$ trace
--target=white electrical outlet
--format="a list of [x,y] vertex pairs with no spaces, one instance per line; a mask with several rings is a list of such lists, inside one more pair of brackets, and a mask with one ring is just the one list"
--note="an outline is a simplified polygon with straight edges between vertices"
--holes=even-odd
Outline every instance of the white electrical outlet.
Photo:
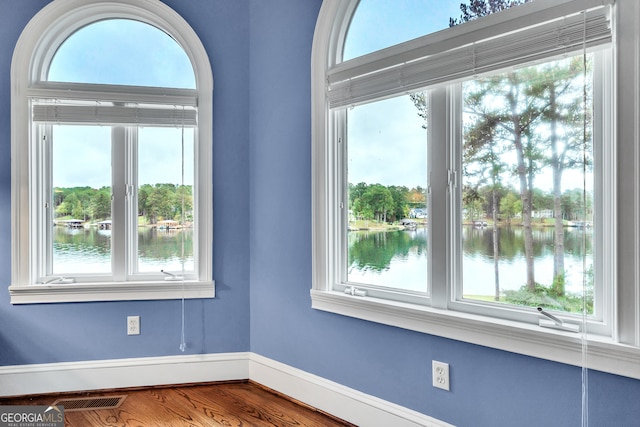
[[128,316],[127,319],[127,334],[130,335],[139,335],[140,333],[140,316]]
[[449,365],[449,364],[433,360],[432,365],[433,387],[439,388],[445,390],[450,391]]

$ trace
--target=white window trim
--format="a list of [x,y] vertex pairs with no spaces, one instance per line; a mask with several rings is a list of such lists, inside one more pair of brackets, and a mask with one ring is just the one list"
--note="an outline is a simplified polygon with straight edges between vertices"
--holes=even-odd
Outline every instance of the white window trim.
[[[15,47],[11,70],[11,128],[12,182],[11,186],[12,220],[12,280],[9,290],[13,304],[64,302],[197,298],[211,298],[215,296],[215,284],[212,278],[213,209],[212,202],[212,107],[213,77],[208,56],[204,47],[196,34],[186,21],[170,8],[157,0],[57,0],[44,7],[25,27]],[[174,38],[185,51],[194,68],[198,109],[198,125],[196,148],[198,179],[197,191],[198,233],[198,268],[196,280],[115,282],[56,285],[36,285],[32,245],[36,244],[30,231],[35,212],[32,204],[29,144],[31,134],[29,96],[56,91],[56,84],[41,84],[56,48],[78,28],[101,19],[114,17],[139,20],[163,30]],[[125,89],[117,96],[127,96]]]
[[[640,124],[635,120],[640,112],[640,23],[633,19],[640,13],[640,6],[635,0],[617,0],[614,10],[616,17],[614,60],[616,64],[616,111],[624,110],[626,114],[615,115],[617,121],[612,124],[616,138],[635,147],[633,157],[614,154],[618,160],[618,176],[633,176],[625,189],[626,199],[612,196],[613,205],[609,209],[619,210],[614,218],[623,219],[632,232],[618,233],[622,226],[610,224],[607,232],[615,232],[619,240],[616,246],[605,250],[617,251],[614,265],[604,266],[617,274],[612,298],[615,303],[613,318],[615,323],[610,337],[582,333],[578,334],[542,328],[529,324],[440,308],[438,303],[430,307],[352,295],[334,291],[329,272],[334,271],[331,242],[336,232],[330,200],[338,195],[335,166],[328,160],[334,158],[334,144],[328,144],[332,127],[326,88],[330,67],[339,62],[340,44],[348,27],[349,19],[358,1],[324,0],[316,26],[311,63],[312,93],[312,221],[313,287],[311,291],[312,307],[316,309],[507,351],[640,379],[640,269],[638,261],[640,253],[640,197],[637,184],[640,180]],[[562,8],[574,0],[555,0],[555,4]],[[369,54],[369,62],[377,61],[379,53]],[[407,51],[416,47],[414,42],[407,42]]]

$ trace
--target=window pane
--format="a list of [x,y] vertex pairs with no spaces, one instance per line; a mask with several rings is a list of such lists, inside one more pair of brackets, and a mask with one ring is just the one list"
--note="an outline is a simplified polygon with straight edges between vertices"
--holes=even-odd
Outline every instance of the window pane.
[[475,1],[464,2],[460,0],[395,0],[391,3],[377,0],[361,0],[358,5],[350,23],[344,46],[343,57],[344,61],[420,37],[484,16],[534,0],[522,0],[481,2]]
[[54,220],[52,258],[52,274],[107,273],[111,272],[111,230],[106,225],[111,220],[111,171],[110,167],[111,149],[111,128],[94,126],[52,126],[52,154],[53,216]]
[[138,153],[138,272],[158,272],[162,270],[170,272],[194,271],[194,247],[193,243],[194,233],[193,189],[194,177],[194,130],[190,128],[181,129],[167,128],[143,128],[139,130]]
[[425,96],[421,92],[410,97],[406,95],[356,107],[348,111],[348,244],[347,281],[389,288],[409,290],[423,293],[427,293],[427,212],[426,208],[427,168],[427,133],[424,127],[426,121],[418,115],[414,101],[421,106],[421,111],[426,113]]
[[464,124],[462,210],[463,268],[463,293],[465,298],[531,306],[539,306],[573,312],[582,312],[583,284],[588,291],[588,310],[593,311],[593,239],[594,233],[592,119],[592,78],[590,57],[585,74],[582,56],[578,56],[463,83]]
[[150,25],[138,21],[122,19],[111,19],[97,22],[84,27],[73,34],[60,46],[51,63],[48,75],[48,81],[102,84],[129,85],[159,87],[195,88],[195,79],[192,66],[185,52],[174,39],[162,31]]
[[449,19],[460,15],[460,0],[398,0],[391,2],[384,2],[376,0],[361,0],[353,16],[345,42],[343,60],[347,60],[407,41],[449,27]]

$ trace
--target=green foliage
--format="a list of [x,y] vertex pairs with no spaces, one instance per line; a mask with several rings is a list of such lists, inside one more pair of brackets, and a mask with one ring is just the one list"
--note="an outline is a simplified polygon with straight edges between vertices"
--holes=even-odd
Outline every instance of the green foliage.
[[469,0],[469,4],[467,5],[463,3],[460,5],[461,15],[458,19],[450,18],[450,27],[466,22],[504,10],[517,5],[523,4],[532,0]]
[[[398,221],[409,216],[411,208],[426,207],[426,190],[419,186],[409,189],[403,186],[385,186],[361,182],[356,185],[349,183],[349,208],[357,218],[390,222]],[[495,189],[497,196],[497,212],[500,218],[509,222],[523,211],[521,196],[517,190],[503,187],[498,184],[464,188],[462,194],[463,207],[467,214],[467,219],[490,218],[492,213],[492,193]],[[582,190],[573,189],[565,191],[562,195],[562,216],[567,220],[578,220],[584,217]],[[152,219],[158,211],[158,207],[150,208],[147,205],[151,192],[164,191],[145,184],[139,191],[139,212]],[[532,207],[534,211],[553,209],[553,193],[534,189]],[[186,187],[185,209],[188,221],[192,206],[191,187]],[[179,202],[172,205],[173,212],[179,217],[180,211]],[[587,197],[588,210],[592,207],[591,193]],[[176,188],[176,197],[181,197],[180,189]],[[160,195],[154,194],[152,201],[156,200]],[[551,224],[548,219],[540,222]],[[166,218],[179,219],[170,216]]]
[[[582,220],[591,217],[593,206],[593,200],[590,192],[584,193],[582,189],[573,189],[564,192],[561,197],[561,202],[563,206],[563,218],[569,220]],[[586,202],[586,210],[585,207],[585,200]]]
[[92,199],[89,205],[89,211],[92,219],[99,220],[106,219],[111,217],[111,198],[110,189],[105,189],[98,191]]
[[[568,221],[579,221],[592,216],[593,201],[591,192],[586,193],[587,210],[584,209],[584,197],[582,189],[571,189],[563,192],[561,196],[561,208],[562,218]],[[492,185],[487,185],[476,188],[468,187],[463,188],[462,196],[463,208],[468,212],[474,211],[473,217],[491,217],[493,207],[491,203]],[[497,186],[497,205],[498,215],[508,222],[522,212],[522,201],[519,193],[516,189]],[[533,211],[553,210],[553,191],[546,192],[534,188],[532,206]],[[554,221],[544,220],[543,222],[552,225]]]
[[533,292],[525,284],[519,290],[514,290],[504,291],[504,302],[516,305],[531,307],[540,307],[572,313],[582,313],[584,307],[589,315],[593,313],[592,271],[586,275],[588,276],[590,283],[587,288],[588,290],[583,300],[583,294],[567,293],[564,290],[564,276],[560,275],[554,279],[554,283],[548,288],[536,282]]
[[354,216],[359,219],[374,220],[381,222],[393,222],[398,221],[409,216],[411,207],[425,207],[426,203],[425,190],[419,186],[410,190],[406,187],[402,186],[384,186],[380,184],[367,184],[362,182],[355,185],[349,183],[349,208]]
[[154,184],[156,185],[144,184],[139,190],[139,202],[138,204],[139,214],[145,217],[150,224],[154,224],[161,220],[174,220],[182,222],[184,208],[184,221],[188,222],[193,220],[193,198],[191,186],[177,186],[173,184]]
[[407,196],[407,203],[410,208],[425,207],[427,198],[426,190],[420,186],[418,186],[408,191]]
[[362,270],[383,271],[389,268],[392,259],[399,256],[406,258],[410,252],[421,254],[427,251],[427,239],[423,236],[413,236],[401,231],[386,231],[384,232],[354,232],[349,234],[350,244],[349,243],[348,262],[350,267],[354,267]]
[[[138,189],[138,203],[139,215],[143,216],[146,224],[153,224],[162,219],[169,219],[181,221],[183,217],[183,208],[185,221],[193,221],[193,198],[191,186],[177,186],[173,184],[157,184],[153,185],[145,184]],[[57,218],[66,217],[97,222],[111,217],[111,187],[105,187],[98,189],[87,187],[75,187],[73,188],[54,188],[54,207]]]
[[501,199],[500,204],[500,211],[506,218],[509,223],[516,214],[522,211],[522,202],[520,196],[511,191]]
[[474,220],[482,217],[483,210],[482,201],[481,199],[477,199],[472,202],[467,204],[466,205],[466,215],[468,220]]
[[379,184],[375,184],[367,188],[366,192],[363,195],[361,200],[363,204],[367,206],[370,211],[372,212],[375,219],[380,222],[386,222],[388,213],[393,209],[394,205],[393,197],[389,189]]
[[84,221],[85,215],[85,209],[84,209],[80,200],[77,200],[73,206],[72,205],[72,210],[71,214],[74,218],[83,219]]
[[551,291],[556,295],[559,297],[564,297],[565,295],[565,276],[564,274],[560,274],[556,276],[555,276],[553,280],[553,282],[551,286]]
[[418,116],[423,119],[423,123],[422,128],[426,130],[428,122],[428,111],[427,98],[426,96],[427,92],[415,92],[408,94],[411,100],[418,111]]

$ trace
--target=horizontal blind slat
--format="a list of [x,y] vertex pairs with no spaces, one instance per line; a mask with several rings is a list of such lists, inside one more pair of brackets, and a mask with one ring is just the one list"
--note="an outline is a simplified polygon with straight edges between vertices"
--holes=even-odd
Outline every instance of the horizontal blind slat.
[[197,125],[197,110],[191,109],[150,108],[115,106],[97,106],[93,107],[72,105],[35,104],[33,108],[33,121],[39,123],[78,124],[113,125],[168,126],[181,126],[192,127]]
[[478,75],[559,56],[581,50],[583,46],[591,48],[610,43],[612,38],[609,14],[609,6],[566,17],[558,18],[552,21],[436,54],[341,81],[329,83],[327,87],[327,96],[330,108],[337,108],[360,104],[393,95],[417,90],[440,84],[457,81]]

